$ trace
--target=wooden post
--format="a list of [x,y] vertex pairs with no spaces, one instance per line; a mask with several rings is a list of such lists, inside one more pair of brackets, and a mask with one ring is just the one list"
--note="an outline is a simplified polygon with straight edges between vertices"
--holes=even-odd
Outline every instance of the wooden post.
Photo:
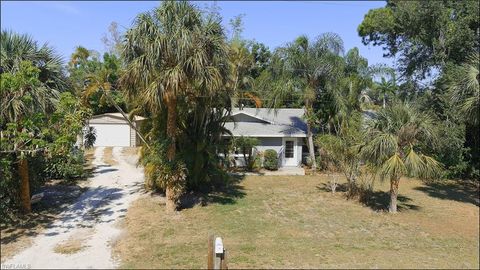
[[210,269],[228,269],[226,261],[226,251],[224,248],[222,239],[219,237],[214,238],[214,236],[213,235],[209,235],[208,246],[208,264],[207,268]]
[[214,269],[214,238],[213,234],[210,234],[208,238],[208,249],[207,268],[210,269]]

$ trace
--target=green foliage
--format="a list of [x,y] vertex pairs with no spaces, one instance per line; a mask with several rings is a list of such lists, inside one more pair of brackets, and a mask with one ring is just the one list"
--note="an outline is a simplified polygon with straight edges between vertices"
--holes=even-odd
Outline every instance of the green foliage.
[[68,92],[62,92],[66,86],[63,70],[60,59],[49,46],[38,47],[37,43],[28,37],[9,32],[2,31],[1,61],[2,65],[0,97],[1,110],[0,127],[0,156],[2,171],[0,180],[2,203],[0,207],[2,216],[13,217],[19,205],[19,177],[17,164],[19,160],[27,160],[29,175],[30,193],[34,193],[47,180],[52,177],[77,177],[83,175],[83,154],[74,152],[75,137],[81,130],[86,120],[90,116],[90,112],[82,107],[75,97]]
[[168,186],[173,189],[173,198],[176,202],[186,189],[187,169],[184,163],[179,159],[169,161],[166,155],[168,144],[168,140],[166,140],[162,143],[158,143],[151,146],[151,148],[142,148],[141,157],[140,161],[144,165],[145,169],[146,187],[159,190],[166,190]]
[[84,154],[82,150],[77,150],[65,155],[55,155],[47,160],[47,163],[44,172],[45,176],[52,179],[66,179],[66,180],[78,178],[84,176],[84,168],[83,170],[84,162]]
[[332,134],[324,134],[318,135],[315,142],[320,152],[320,168],[328,170],[338,170],[344,174],[348,182],[348,196],[353,196],[357,190],[357,181],[361,174],[361,160],[360,151],[365,142],[362,134],[361,125],[362,121],[360,113],[353,113],[349,119],[342,123],[336,135]]
[[278,155],[276,151],[272,149],[266,149],[264,153],[264,167],[269,170],[276,171],[274,170],[278,170]]
[[365,45],[370,44],[383,47],[386,52],[386,56],[392,57],[399,54],[399,70],[406,75],[417,75],[422,78],[435,68],[443,68],[447,63],[462,64],[470,53],[479,51],[479,34],[478,27],[480,23],[479,12],[479,4],[475,1],[438,1],[434,0],[422,1],[408,1],[390,0],[384,8],[372,9],[365,16],[363,21],[358,27],[358,31]]
[[371,163],[381,177],[395,180],[405,175],[413,177],[419,177],[425,179],[431,179],[440,176],[441,166],[435,159],[420,153],[416,153],[429,144],[435,144],[437,140],[436,135],[433,129],[434,123],[431,116],[407,104],[397,104],[397,105],[380,110],[376,118],[369,123],[369,127],[368,136],[370,139],[362,149],[362,153],[366,160]]
[[[185,189],[197,189],[226,182],[227,176],[221,167],[223,162],[217,153],[223,153],[227,146],[222,139],[222,135],[227,134],[224,124],[230,115],[233,91],[229,79],[228,47],[225,35],[218,16],[214,14],[203,14],[192,3],[165,1],[152,12],[143,13],[138,15],[133,26],[126,33],[122,56],[127,66],[121,80],[121,84],[135,113],[149,117],[142,129],[153,149],[143,149],[147,152],[171,151],[175,165],[164,167],[165,158],[154,159],[156,154],[145,155],[145,167],[149,172],[151,180],[160,177],[156,174],[161,170],[179,173],[185,168]],[[176,177],[172,172],[172,181],[182,181],[183,177]]]
[[54,89],[61,92],[65,90],[68,86],[61,56],[55,52],[55,50],[46,43],[40,46],[37,41],[33,40],[31,36],[24,34],[20,34],[10,31],[2,30],[0,38],[0,62],[2,73],[7,73],[14,74],[20,69],[22,69],[23,62],[29,62],[32,66],[37,68],[40,75],[37,78],[43,85],[46,88]]
[[5,222],[10,220],[14,217],[15,211],[19,206],[19,196],[18,192],[19,188],[19,181],[13,181],[16,177],[16,171],[13,169],[15,166],[12,155],[0,154],[0,213]]
[[471,55],[463,65],[459,66],[452,66],[447,71],[448,80],[447,85],[449,91],[449,95],[453,102],[453,105],[460,110],[460,111],[466,118],[467,123],[476,126],[480,126],[480,88],[479,84],[480,78],[479,72],[480,66],[480,59],[479,52],[476,52]]
[[256,146],[258,146],[260,142],[257,138],[240,136],[240,137],[235,138],[234,143],[235,148],[239,150],[242,154],[244,158],[246,168],[248,171],[252,171],[254,166],[255,159],[256,153]]
[[113,53],[105,53],[102,59],[99,57],[97,52],[79,46],[71,56],[68,66],[69,75],[69,80],[73,88],[75,95],[82,98],[85,105],[91,109],[94,115],[118,111],[102,90],[108,90],[114,101],[117,104],[124,110],[126,109],[126,104],[122,94],[118,91],[119,79],[122,65],[120,57]]

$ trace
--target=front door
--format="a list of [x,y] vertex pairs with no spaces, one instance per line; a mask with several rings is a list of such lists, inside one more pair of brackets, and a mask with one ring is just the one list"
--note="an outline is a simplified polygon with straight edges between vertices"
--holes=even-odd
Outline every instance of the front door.
[[287,166],[297,166],[296,139],[297,138],[284,138],[283,142],[284,150],[283,159],[284,157],[284,165]]

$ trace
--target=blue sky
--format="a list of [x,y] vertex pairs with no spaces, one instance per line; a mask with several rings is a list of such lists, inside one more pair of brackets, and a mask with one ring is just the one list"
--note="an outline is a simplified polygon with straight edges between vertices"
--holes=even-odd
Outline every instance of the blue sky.
[[[381,7],[385,5],[384,1],[370,2],[351,1],[287,2],[264,2],[218,1],[224,25],[228,26],[230,19],[240,14],[244,14],[244,27],[243,38],[254,39],[267,45],[271,50],[293,40],[302,33],[312,38],[324,32],[337,32],[343,39],[346,50],[355,46],[359,48],[362,55],[369,60],[369,64],[380,63],[392,64],[392,60],[383,58],[381,48],[363,45],[356,29],[369,9]],[[8,29],[21,33],[28,33],[40,42],[47,42],[67,59],[73,51],[75,47],[79,45],[102,52],[105,50],[101,39],[111,22],[115,21],[122,27],[128,28],[137,14],[159,5],[159,1],[87,1],[83,2],[67,1],[33,2],[21,1],[1,1],[1,29]],[[213,2],[194,2],[201,8]]]

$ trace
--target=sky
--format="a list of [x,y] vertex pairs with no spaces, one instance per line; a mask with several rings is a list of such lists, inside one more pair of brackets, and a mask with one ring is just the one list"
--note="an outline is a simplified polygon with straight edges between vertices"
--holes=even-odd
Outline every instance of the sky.
[[[217,1],[225,28],[229,26],[228,22],[237,15],[243,14],[244,30],[242,36],[247,39],[253,39],[266,45],[272,50],[293,40],[300,35],[304,34],[312,38],[326,32],[334,32],[340,35],[344,41],[345,51],[354,47],[358,47],[362,56],[367,57],[369,64],[384,63],[392,65],[392,59],[383,58],[383,52],[380,47],[368,46],[363,45],[357,31],[358,26],[369,9],[385,6],[385,1],[281,1],[277,2],[271,1],[258,2],[248,1]],[[111,22],[116,21],[122,30],[129,29],[136,15],[142,12],[150,10],[159,5],[160,1],[1,1],[1,28],[21,33],[27,33],[37,40],[42,43],[47,42],[52,46],[67,60],[76,47],[80,45],[103,53],[106,49],[101,40]],[[197,1],[196,5],[202,9],[214,2],[203,2]]]

